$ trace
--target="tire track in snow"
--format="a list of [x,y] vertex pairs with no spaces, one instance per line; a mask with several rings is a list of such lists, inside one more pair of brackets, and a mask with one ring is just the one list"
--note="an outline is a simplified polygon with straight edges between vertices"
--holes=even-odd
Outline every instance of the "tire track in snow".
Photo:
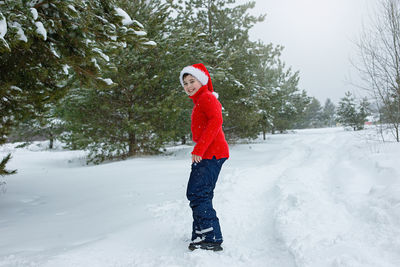
[[[351,153],[354,148],[354,141],[349,133],[333,133],[324,140],[322,135],[317,135],[313,138],[306,140],[310,145],[311,152],[306,164],[296,168],[288,169],[280,179],[278,184],[280,203],[276,212],[276,228],[282,239],[293,255],[297,265],[301,267],[342,266],[397,266],[389,261],[382,259],[382,251],[375,252],[378,247],[366,238],[371,230],[365,227],[365,220],[354,213],[354,209],[349,208],[349,202],[341,200],[337,197],[338,189],[333,185],[338,178],[344,180],[350,181],[361,172],[358,178],[367,181],[372,179],[371,175],[361,169],[366,165],[354,166],[343,170],[343,162],[350,161]],[[332,171],[341,167],[340,175],[346,177],[337,177],[338,172]],[[361,181],[357,181],[356,186],[364,185]],[[344,200],[351,195],[343,194]]]
[[[325,176],[332,167],[335,154],[331,149],[335,149],[329,144],[335,140],[334,136],[307,135],[303,135],[299,141],[306,145],[309,151],[308,157],[303,158],[301,164],[286,170],[279,179],[277,186],[279,193],[279,203],[274,216],[276,229],[277,233],[286,245],[293,255],[297,266],[331,266],[324,263],[326,254],[322,259],[317,258],[322,254],[321,248],[327,247],[336,241],[344,231],[349,228],[346,218],[346,212],[341,206],[331,202],[325,188],[323,181]],[[335,210],[337,214],[327,213],[326,209],[331,210]]]
[[[221,185],[223,194],[215,194],[223,197],[221,212],[222,221],[228,221],[229,223],[225,228],[225,234],[227,241],[225,245],[228,249],[237,250],[235,253],[244,253],[249,255],[251,266],[294,266],[294,261],[290,252],[276,234],[275,229],[274,211],[277,205],[278,193],[276,185],[277,181],[288,168],[292,168],[303,164],[303,159],[308,157],[310,152],[308,146],[299,143],[296,135],[290,136],[290,138],[280,139],[282,136],[278,135],[275,141],[273,137],[272,143],[278,141],[275,146],[266,143],[260,144],[253,149],[263,153],[253,155],[256,164],[245,169],[234,169],[224,177],[224,181]],[[247,244],[243,248],[235,244]],[[231,239],[234,246],[232,247],[228,243]],[[292,149],[295,145],[298,149]],[[231,187],[230,190],[223,187]]]

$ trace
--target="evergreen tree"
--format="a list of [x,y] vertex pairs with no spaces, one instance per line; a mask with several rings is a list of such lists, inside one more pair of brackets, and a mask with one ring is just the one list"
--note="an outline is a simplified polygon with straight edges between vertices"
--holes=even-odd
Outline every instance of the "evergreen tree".
[[338,109],[337,113],[338,117],[338,121],[345,126],[349,126],[353,128],[354,131],[363,129],[366,118],[369,114],[368,108],[369,104],[365,97],[357,107],[356,101],[353,95],[349,92],[345,93],[345,97],[340,100]]
[[311,97],[311,102],[307,105],[304,113],[303,120],[301,126],[301,128],[318,128],[323,126],[322,115],[322,107],[320,103],[315,97]]
[[283,132],[288,129],[292,128],[296,121],[304,110],[304,105],[309,101],[305,98],[305,92],[300,92],[297,86],[299,81],[298,72],[292,73],[291,67],[285,71],[285,65],[280,63],[274,71],[274,76],[273,82],[269,85],[271,88],[267,94],[265,105],[262,111],[269,122],[269,130],[273,133],[277,131]]
[[220,95],[219,99],[223,106],[224,130],[229,140],[242,137],[256,137],[259,128],[258,124],[257,107],[255,99],[255,86],[253,75],[256,70],[252,61],[256,55],[255,50],[259,49],[256,43],[249,41],[248,31],[256,23],[263,20],[265,16],[255,17],[248,14],[249,9],[254,8],[255,2],[251,2],[241,5],[234,6],[235,0],[190,0],[177,6],[179,26],[178,30],[184,36],[191,32],[194,38],[186,38],[184,50],[190,55],[181,62],[187,65],[199,62],[203,62],[209,70],[215,91]]
[[56,108],[54,106],[44,113],[39,113],[36,117],[30,118],[20,122],[16,127],[12,129],[11,133],[9,135],[9,140],[23,142],[30,142],[38,140],[49,140],[49,149],[53,149],[54,141],[66,130],[64,126],[64,122],[60,118]]
[[273,47],[271,43],[267,46],[259,43],[259,49],[255,51],[256,56],[255,70],[253,77],[255,84],[255,88],[256,92],[255,96],[257,107],[259,118],[258,116],[259,122],[258,123],[261,131],[262,131],[264,141],[266,138],[266,133],[273,129],[273,106],[271,102],[276,94],[276,90],[278,78],[282,69],[280,66],[281,63],[279,59],[283,48],[279,46]]
[[2,26],[0,37],[0,122],[0,144],[4,143],[11,128],[15,126],[21,121],[42,115],[73,86],[90,85],[100,87],[106,86],[108,81],[103,76],[105,71],[113,68],[112,62],[109,62],[109,56],[102,48],[107,47],[124,47],[127,42],[145,45],[148,40],[142,35],[141,24],[133,20],[127,20],[125,12],[116,5],[116,1],[75,0],[53,1],[19,1],[0,1],[0,19]]
[[322,112],[321,119],[323,123],[324,126],[333,127],[335,124],[335,120],[336,108],[335,106],[329,98],[325,101],[325,103]]
[[106,159],[117,158],[124,158],[141,153],[158,153],[165,142],[173,139],[174,135],[173,123],[177,117],[171,104],[173,100],[173,93],[168,85],[171,78],[166,64],[171,62],[161,60],[167,52],[165,43],[168,38],[164,38],[168,30],[166,22],[169,14],[168,5],[163,4],[158,0],[145,1],[141,0],[134,1],[120,1],[119,4],[128,12],[136,18],[147,22],[145,27],[148,37],[154,41],[153,47],[139,50],[135,47],[128,44],[126,48],[115,50],[110,58],[119,72],[110,72],[109,76],[115,84],[106,88],[86,88],[82,90],[72,90],[65,100],[63,106],[65,111],[64,116],[67,126],[70,130],[64,137],[70,148],[90,149],[89,161],[98,163]]
[[350,126],[355,130],[356,130],[360,127],[358,127],[357,119],[356,106],[355,99],[350,92],[346,92],[344,97],[340,100],[337,113],[338,117],[338,122],[344,125],[345,126]]
[[366,118],[371,114],[370,110],[370,103],[369,103],[367,98],[365,96],[359,103],[358,107],[357,120],[362,127],[363,128],[367,120]]
[[294,117],[292,119],[293,123],[291,128],[304,128],[304,124],[306,120],[307,113],[307,109],[311,102],[312,98],[308,96],[305,90],[302,90],[301,93],[299,92],[293,101],[294,105],[296,108],[296,113]]

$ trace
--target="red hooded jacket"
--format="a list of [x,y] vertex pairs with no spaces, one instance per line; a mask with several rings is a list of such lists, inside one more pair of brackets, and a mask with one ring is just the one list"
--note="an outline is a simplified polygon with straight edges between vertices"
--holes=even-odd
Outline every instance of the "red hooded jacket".
[[229,157],[229,150],[222,127],[223,122],[222,115],[222,106],[214,94],[209,90],[207,85],[203,85],[193,96],[190,96],[194,103],[191,118],[191,124],[192,138],[196,145],[191,153],[200,156],[204,159],[212,159],[214,155],[217,159]]

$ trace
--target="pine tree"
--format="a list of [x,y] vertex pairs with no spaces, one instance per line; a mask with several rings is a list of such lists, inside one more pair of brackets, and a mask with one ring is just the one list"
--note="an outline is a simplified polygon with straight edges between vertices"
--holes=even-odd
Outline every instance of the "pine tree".
[[345,93],[345,97],[340,100],[339,105],[337,112],[338,118],[338,122],[342,123],[344,126],[348,126],[352,127],[354,131],[363,129],[366,118],[369,114],[368,108],[369,104],[366,98],[362,99],[362,100],[357,107],[356,101],[353,95],[349,92]]
[[49,149],[54,149],[54,141],[59,138],[62,133],[66,130],[64,126],[64,122],[59,118],[60,114],[57,114],[57,107],[52,107],[44,113],[37,114],[35,117],[26,119],[26,120],[19,122],[17,126],[13,128],[9,135],[9,139],[13,141],[25,142],[27,143],[38,140],[49,140]]
[[65,0],[63,1],[0,1],[0,22],[2,26],[0,36],[0,122],[0,145],[5,142],[11,128],[16,126],[20,121],[39,116],[46,113],[49,108],[66,94],[71,87],[79,87],[83,85],[90,85],[98,87],[105,87],[108,80],[103,77],[105,71],[113,69],[113,65],[103,47],[123,48],[127,42],[145,46],[148,41],[141,31],[142,25],[134,20],[129,21],[125,16],[125,12],[116,5],[116,1],[101,1]]
[[[169,61],[160,60],[167,52],[165,41],[168,31],[166,21],[169,15],[168,6],[157,0],[146,1],[142,0],[134,1],[118,1],[125,11],[139,20],[146,21],[145,29],[148,37],[155,43],[151,48],[138,49],[128,44],[126,48],[114,51],[110,59],[118,70],[108,74],[114,85],[106,88],[87,88],[79,91],[73,90],[64,101],[64,118],[70,131],[64,138],[70,148],[90,149],[89,161],[97,163],[107,159],[118,158],[124,158],[142,153],[158,153],[161,147],[168,141],[172,140],[175,134],[173,124],[177,116],[171,104],[175,92],[170,89],[171,74],[167,70]],[[175,75],[175,84],[178,77]]]
[[277,131],[284,132],[284,131],[293,127],[298,119],[304,111],[304,106],[309,102],[304,92],[299,91],[298,86],[299,77],[298,76],[299,72],[292,73],[292,68],[286,69],[284,64],[280,62],[273,72],[273,77],[274,77],[269,85],[270,89],[266,93],[265,105],[261,109],[267,119],[269,129],[273,134]]
[[321,119],[323,123],[323,125],[329,127],[333,127],[335,124],[335,120],[336,108],[335,106],[329,98],[325,101],[325,103],[322,112]]
[[256,56],[255,71],[253,76],[255,84],[255,88],[256,92],[255,96],[259,118],[259,122],[258,122],[261,132],[262,130],[264,141],[266,138],[266,133],[273,129],[273,108],[272,101],[276,92],[276,86],[280,72],[281,71],[279,58],[283,48],[279,46],[274,47],[270,44],[266,46],[260,43],[260,47],[258,51],[255,51]]
[[304,113],[302,127],[300,128],[318,128],[323,126],[322,115],[322,107],[319,101],[315,97],[311,97],[311,102],[307,105]]
[[355,99],[350,92],[346,92],[344,97],[340,100],[337,113],[338,117],[338,122],[344,125],[345,126],[350,126],[355,130],[357,130],[357,117]]
[[366,121],[367,121],[367,117],[371,114],[370,109],[370,103],[369,103],[367,98],[365,96],[359,103],[358,107],[357,120],[360,126],[361,124],[363,129],[364,126]]
[[296,129],[307,128],[309,124],[307,119],[308,115],[307,111],[312,100],[312,99],[313,98],[308,96],[305,90],[303,90],[294,100],[295,106],[297,107],[296,110],[297,111],[295,116],[293,117],[292,122],[293,120],[292,127],[290,128]]
[[[229,140],[244,137],[256,137],[259,128],[256,102],[254,98],[255,92],[255,84],[252,78],[256,69],[252,63],[257,45],[249,40],[248,32],[255,23],[263,20],[265,16],[255,17],[248,14],[249,9],[254,8],[255,2],[251,2],[241,5],[234,6],[235,0],[190,0],[176,7],[178,14],[176,19],[179,24],[177,36],[182,35],[186,41],[182,50],[186,54],[183,66],[199,62],[204,63],[209,70],[215,91],[219,94],[219,99],[223,106],[224,130]],[[191,39],[186,36],[191,33]]]

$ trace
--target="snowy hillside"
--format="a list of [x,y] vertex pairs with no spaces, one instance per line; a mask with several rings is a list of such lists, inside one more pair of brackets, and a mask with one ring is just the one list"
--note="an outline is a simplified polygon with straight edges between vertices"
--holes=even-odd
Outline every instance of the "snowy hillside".
[[400,145],[395,143],[380,143],[366,138],[372,131],[352,132],[337,129],[304,130],[284,135],[268,136],[268,140],[255,143],[231,146],[231,157],[224,165],[216,189],[214,202],[224,235],[223,252],[196,251],[191,252],[187,249],[191,227],[191,211],[185,197],[186,185],[190,169],[190,147],[171,148],[172,155],[140,158],[94,166],[84,166],[84,152],[74,151],[48,151],[41,149],[13,149],[11,145],[0,147],[0,157],[11,151],[13,156],[8,169],[18,168],[18,174],[7,178],[7,192],[0,195],[0,267],[11,266],[82,266],[213,266],[336,267],[340,266],[363,267],[400,267]]

